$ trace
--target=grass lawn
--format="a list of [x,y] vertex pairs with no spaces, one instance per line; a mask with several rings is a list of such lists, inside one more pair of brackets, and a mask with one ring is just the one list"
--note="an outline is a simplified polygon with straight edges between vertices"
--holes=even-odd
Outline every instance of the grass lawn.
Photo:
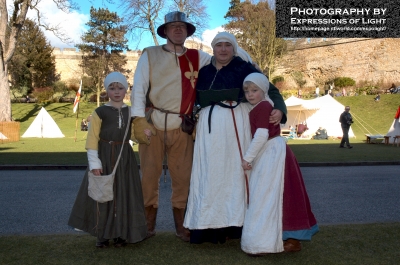
[[308,265],[353,265],[369,264],[373,265],[398,264],[400,257],[400,252],[398,248],[398,239],[400,235],[400,223],[388,223],[384,224],[370,224],[322,226],[319,233],[314,236],[311,242],[304,242],[302,251],[295,253],[286,253],[272,254],[261,257],[250,257],[240,250],[240,240],[231,240],[223,244],[214,245],[208,242],[200,245],[184,243],[171,232],[159,232],[156,236],[142,242],[117,249],[112,246],[108,249],[95,249],[95,238],[87,235],[55,235],[33,236],[6,236],[0,237],[0,264],[109,264],[202,264],[206,265],[223,264],[272,264],[291,265],[295,264]]

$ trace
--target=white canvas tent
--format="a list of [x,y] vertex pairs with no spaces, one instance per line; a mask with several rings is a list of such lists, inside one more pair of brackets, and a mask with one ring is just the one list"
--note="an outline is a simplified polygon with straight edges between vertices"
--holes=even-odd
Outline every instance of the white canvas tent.
[[0,139],[3,140],[8,139],[5,135],[0,132]]
[[32,123],[26,131],[21,137],[25,138],[29,137],[46,138],[60,138],[65,137],[62,133],[58,126],[50,115],[45,109],[43,106],[42,108]]
[[387,134],[387,136],[392,136],[389,139],[389,143],[393,143],[394,139],[393,137],[397,135],[400,135],[400,106],[399,106],[397,111],[393,122]]
[[[287,117],[287,122],[282,129],[289,129],[290,125],[294,127],[304,121],[309,129],[303,133],[303,137],[308,138],[315,134],[319,127],[325,128],[327,130],[328,136],[339,137],[343,136],[340,123],[339,118],[345,107],[328,94],[324,96],[309,100],[305,100],[294,97],[293,96],[285,100],[288,112]],[[355,137],[351,127],[349,133],[349,137]]]

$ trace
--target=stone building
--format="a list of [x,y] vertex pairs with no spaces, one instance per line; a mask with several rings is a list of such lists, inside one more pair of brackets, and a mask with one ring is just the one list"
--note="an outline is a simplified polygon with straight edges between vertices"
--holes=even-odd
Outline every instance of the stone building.
[[[387,38],[383,39],[372,39],[368,38],[348,39],[339,38],[331,39],[319,39],[299,39],[290,46],[288,53],[277,61],[273,76],[283,76],[289,85],[293,87],[298,87],[290,74],[296,71],[303,73],[304,77],[307,82],[305,87],[313,87],[319,83],[338,77],[344,76],[353,78],[356,82],[365,81],[373,83],[391,83],[400,84],[400,60],[397,58],[400,51],[400,39]],[[55,47],[54,52],[57,72],[60,73],[61,80],[67,81],[71,78],[76,78],[82,76],[82,69],[78,66],[83,55],[74,48],[68,48],[61,50]],[[129,84],[132,85],[133,77],[141,51],[131,51],[126,53],[128,61],[126,67],[132,71],[128,80]],[[209,47],[191,40],[188,40],[185,45],[191,48],[201,49],[211,55],[213,50]]]
[[274,76],[283,76],[292,86],[297,87],[290,74],[296,71],[303,73],[307,82],[305,87],[312,87],[317,86],[318,82],[330,80],[339,77],[350,77],[357,82],[365,81],[373,84],[380,83],[390,83],[400,84],[400,60],[397,58],[400,51],[400,39],[387,38],[381,39],[362,38],[346,39],[339,38],[335,39],[311,39],[313,40],[302,39],[298,40],[292,47],[289,47],[289,52],[278,61],[275,69]]
[[[78,78],[79,80],[83,73],[83,69],[79,65],[81,62],[83,53],[74,48],[65,48],[62,50],[59,48],[54,48],[53,55],[55,56],[56,68],[57,73],[59,73],[62,81],[66,81],[66,82],[72,78],[74,79]],[[132,70],[129,76],[128,81],[131,86],[133,82],[133,76],[136,69],[137,63],[141,53],[141,51],[139,50],[125,52],[127,59],[126,69]],[[212,49],[209,47],[200,43],[191,40],[187,40],[184,46],[191,48],[200,49],[208,53],[212,54]]]
[[[80,78],[83,74],[83,69],[79,65],[82,60],[82,53],[74,48],[65,48],[62,50],[59,48],[54,48],[53,55],[55,56],[56,68],[57,73],[59,73],[62,81],[68,82],[68,80],[73,79]],[[129,84],[132,85],[133,79],[133,73],[136,68],[139,57],[141,52],[139,51],[129,51],[124,54],[127,56],[127,61],[126,68],[132,70],[132,71],[128,79]]]

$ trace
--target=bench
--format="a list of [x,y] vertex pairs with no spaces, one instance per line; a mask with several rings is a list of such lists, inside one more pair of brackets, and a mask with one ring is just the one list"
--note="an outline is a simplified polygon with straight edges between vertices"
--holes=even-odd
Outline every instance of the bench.
[[281,136],[289,136],[290,134],[290,130],[281,130]]
[[393,147],[397,141],[397,147],[399,147],[400,141],[400,135],[397,135],[392,138],[394,138],[393,143]]
[[384,136],[384,144],[387,145],[389,144],[389,140],[391,136]]
[[366,138],[366,143],[371,143],[371,140],[382,139],[384,139],[384,136],[382,135],[375,135],[365,134],[365,135],[367,139]]

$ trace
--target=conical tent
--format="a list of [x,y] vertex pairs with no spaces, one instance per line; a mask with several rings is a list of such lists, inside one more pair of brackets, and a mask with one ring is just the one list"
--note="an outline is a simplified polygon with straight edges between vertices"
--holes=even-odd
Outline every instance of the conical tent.
[[0,132],[0,139],[3,140],[8,139],[5,135]]
[[21,137],[25,138],[29,137],[48,138],[60,138],[65,137],[61,131],[56,123],[50,115],[45,109],[43,106],[42,108],[32,123],[26,131]]
[[400,106],[399,106],[395,116],[394,119],[394,120],[387,134],[387,136],[392,136],[389,139],[389,143],[393,143],[394,139],[393,137],[397,135],[400,135]]

